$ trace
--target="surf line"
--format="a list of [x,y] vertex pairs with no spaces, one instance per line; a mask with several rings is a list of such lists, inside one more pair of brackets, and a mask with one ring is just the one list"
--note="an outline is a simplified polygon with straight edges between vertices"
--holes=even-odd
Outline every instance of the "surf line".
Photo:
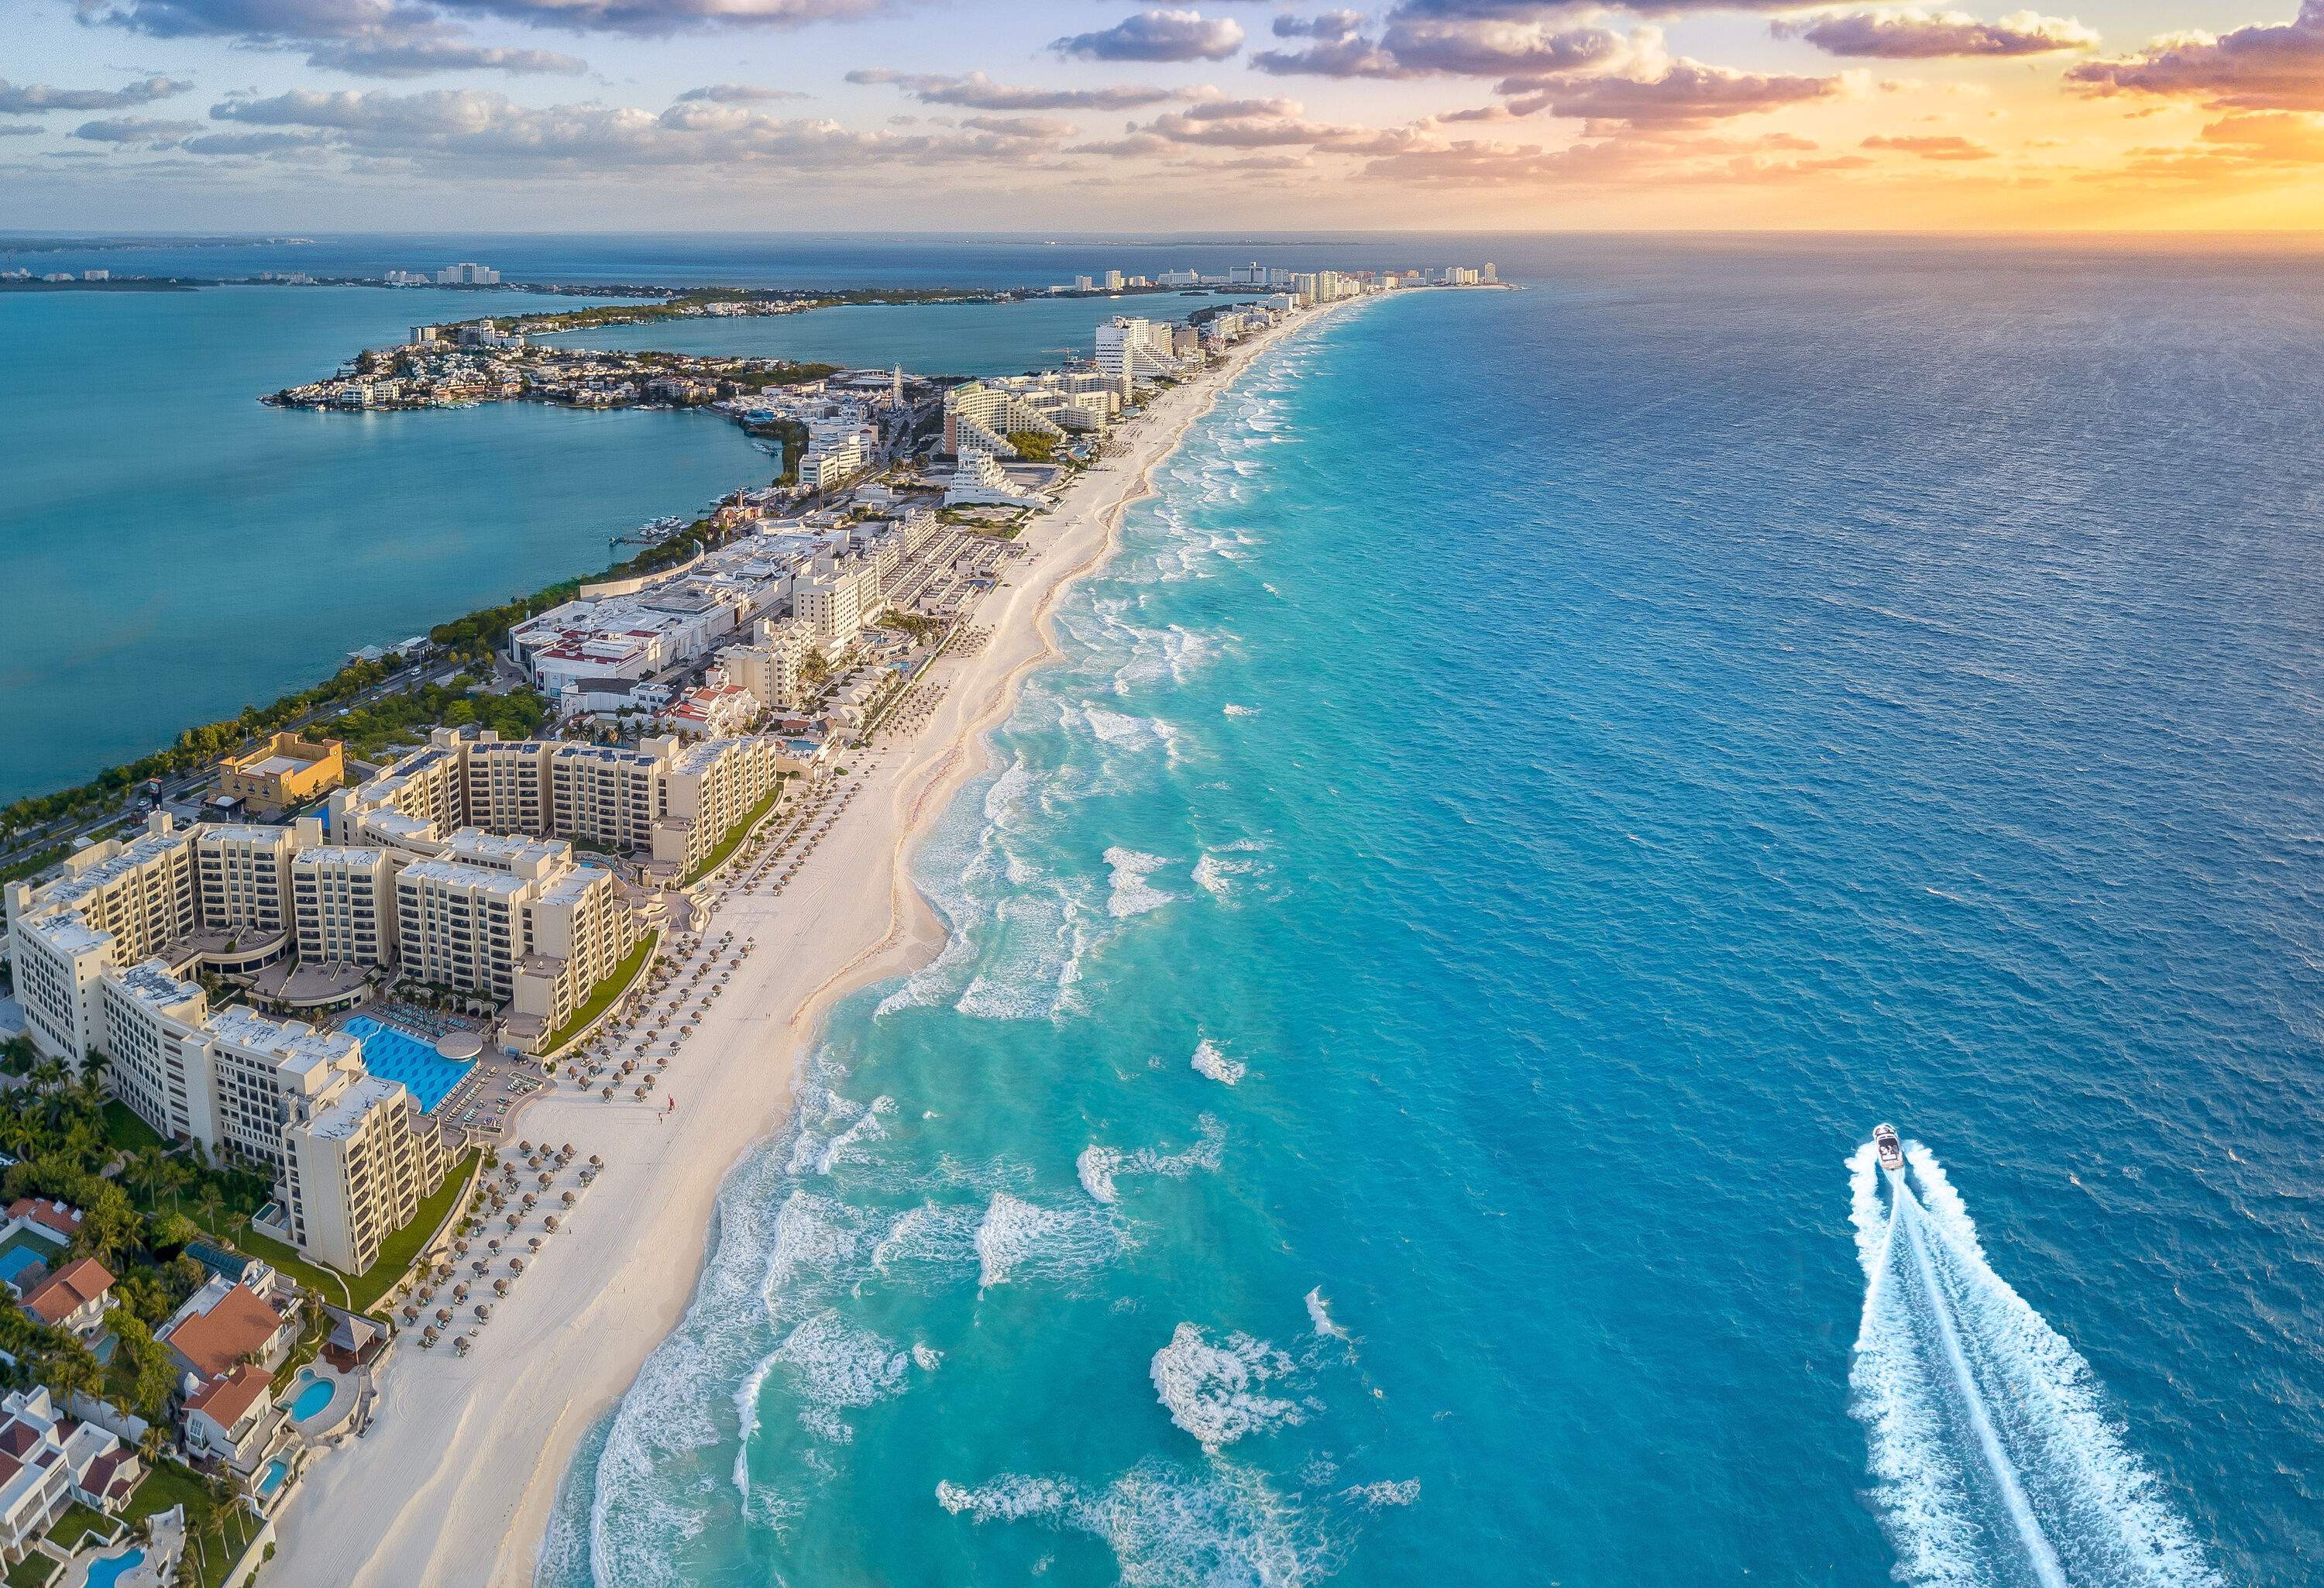
[[2061,1564],[2042,1529],[2014,1467],[2003,1447],[1975,1380],[1926,1246],[1926,1235],[1918,1221],[1919,1205],[1898,1175],[1894,1177],[1895,1195],[1894,1221],[1902,1226],[1914,1255],[1964,1407],[2036,1574],[2044,1588],[2070,1588]]

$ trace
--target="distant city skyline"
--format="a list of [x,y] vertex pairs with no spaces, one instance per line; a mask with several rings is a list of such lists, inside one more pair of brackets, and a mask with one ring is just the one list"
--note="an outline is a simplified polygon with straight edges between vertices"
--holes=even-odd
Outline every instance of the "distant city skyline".
[[1656,0],[1631,6],[1507,0],[1405,0],[1369,12],[1224,1],[1143,9],[1091,0],[945,5],[861,0],[23,0],[0,79],[0,173],[12,229],[1040,229],[1753,227],[1940,229],[2270,229],[2324,224],[2324,2],[2134,0],[2060,14],[1737,0]]

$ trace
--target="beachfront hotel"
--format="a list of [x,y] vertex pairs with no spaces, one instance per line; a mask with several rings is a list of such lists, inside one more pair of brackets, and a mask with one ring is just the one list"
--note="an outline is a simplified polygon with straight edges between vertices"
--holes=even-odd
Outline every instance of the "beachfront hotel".
[[[196,976],[204,962],[190,935],[169,944],[152,943],[139,928],[154,918],[182,919],[180,912],[152,909],[122,917],[122,935],[92,926],[72,906],[111,894],[71,886],[73,876],[45,890],[11,889],[9,933],[19,994],[36,1048],[78,1066],[87,1054],[104,1054],[111,1092],[158,1133],[272,1176],[282,1216],[266,1229],[322,1260],[358,1273],[443,1176],[440,1137],[400,1083],[370,1076],[358,1036],[270,1019],[239,1004],[215,1009]],[[181,833],[157,813],[144,836],[125,849],[151,879],[180,878],[190,895],[196,866],[167,863],[172,844],[190,855],[208,832]],[[90,870],[112,869],[106,890],[124,883],[119,854],[98,861]]]

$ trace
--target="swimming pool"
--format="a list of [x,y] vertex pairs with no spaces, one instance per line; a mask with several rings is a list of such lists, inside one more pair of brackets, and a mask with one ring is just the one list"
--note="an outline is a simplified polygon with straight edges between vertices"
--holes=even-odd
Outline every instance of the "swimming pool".
[[120,1578],[143,1563],[145,1556],[142,1548],[133,1548],[124,1554],[103,1558],[95,1562],[89,1566],[86,1581],[88,1588],[113,1588]]
[[467,1074],[475,1062],[448,1060],[437,1054],[433,1043],[368,1016],[355,1016],[343,1022],[342,1029],[363,1039],[364,1066],[373,1075],[403,1083],[425,1113],[431,1113]]
[[331,1380],[313,1374],[310,1371],[302,1371],[300,1377],[302,1385],[291,1405],[290,1413],[294,1420],[303,1421],[320,1413],[329,1405],[336,1390]]
[[263,1471],[256,1486],[256,1491],[261,1498],[271,1498],[281,1486],[289,1473],[288,1463],[280,1457],[272,1461]]

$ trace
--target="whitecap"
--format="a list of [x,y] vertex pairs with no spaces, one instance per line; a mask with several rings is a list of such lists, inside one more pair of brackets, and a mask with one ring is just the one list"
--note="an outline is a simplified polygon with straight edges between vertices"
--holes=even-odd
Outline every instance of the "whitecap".
[[1236,1085],[1247,1073],[1247,1066],[1242,1062],[1230,1057],[1208,1038],[1201,1039],[1190,1060],[1190,1066],[1203,1076],[1230,1086]]
[[1352,1487],[1343,1491],[1343,1495],[1371,1510],[1409,1506],[1416,1502],[1422,1489],[1418,1479],[1407,1479],[1397,1481],[1380,1481]]
[[1088,1195],[1098,1203],[1111,1205],[1118,1201],[1117,1179],[1126,1175],[1153,1175],[1179,1178],[1200,1170],[1216,1170],[1222,1160],[1224,1128],[1213,1115],[1199,1115],[1197,1141],[1181,1152],[1170,1153],[1150,1147],[1126,1151],[1093,1143],[1084,1149],[1076,1160],[1077,1176]]
[[1111,873],[1108,909],[1115,919],[1126,919],[1146,913],[1175,901],[1179,897],[1153,885],[1148,880],[1155,872],[1169,863],[1166,858],[1116,845],[1107,849],[1103,855]]
[[1051,1208],[1034,1204],[1004,1191],[993,1193],[974,1232],[973,1243],[978,1257],[980,1290],[1025,1277],[1051,1278],[1066,1277],[1109,1259],[1120,1248],[1120,1238],[1109,1221],[1095,1210]]
[[1150,1361],[1149,1374],[1160,1402],[1169,1410],[1173,1421],[1212,1454],[1250,1434],[1299,1422],[1302,1415],[1297,1403],[1260,1393],[1264,1387],[1291,1371],[1292,1360],[1266,1342],[1239,1332],[1229,1334],[1222,1344],[1212,1345],[1196,1325],[1181,1322],[1171,1339]]

